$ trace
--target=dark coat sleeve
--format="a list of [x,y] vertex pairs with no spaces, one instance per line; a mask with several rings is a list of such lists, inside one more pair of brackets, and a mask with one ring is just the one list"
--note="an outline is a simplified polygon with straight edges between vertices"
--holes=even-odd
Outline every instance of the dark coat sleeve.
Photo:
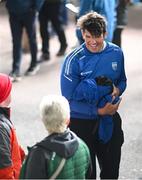
[[10,128],[8,126],[1,124],[0,127],[0,179],[14,179],[14,173],[12,163],[11,154],[11,150],[10,146],[11,148],[10,139]]
[[9,130],[6,130],[6,129],[1,123],[0,128],[0,158],[1,156],[0,164],[0,168],[4,168],[10,166],[12,163],[11,156],[11,152],[10,145],[11,147],[10,142],[10,130],[11,129],[7,128]]
[[25,177],[23,178],[28,179],[47,179],[48,175],[47,172],[47,168],[48,168],[47,166],[48,162],[49,158],[48,160],[49,157],[45,151],[45,150],[39,147],[35,147],[37,148],[32,149],[29,155],[26,165],[25,173]]

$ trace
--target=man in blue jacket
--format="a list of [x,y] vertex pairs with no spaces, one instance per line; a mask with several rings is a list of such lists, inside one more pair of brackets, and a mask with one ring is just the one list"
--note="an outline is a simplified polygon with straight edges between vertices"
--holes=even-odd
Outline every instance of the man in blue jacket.
[[91,12],[79,18],[77,24],[80,28],[85,42],[69,54],[66,58],[64,62],[61,74],[61,89],[62,95],[68,99],[71,111],[71,118],[70,129],[85,141],[90,149],[93,166],[92,179],[96,179],[96,155],[98,160],[101,172],[100,173],[100,179],[117,179],[119,175],[119,167],[121,155],[121,147],[123,143],[123,132],[121,128],[121,119],[117,111],[118,110],[121,99],[120,97],[126,88],[126,78],[124,66],[124,58],[122,50],[116,45],[104,40],[106,35],[106,22],[103,16],[95,12]]
[[12,81],[19,81],[21,78],[20,72],[21,56],[21,43],[23,28],[25,27],[26,30],[28,35],[31,53],[31,62],[29,67],[27,71],[26,70],[26,75],[32,75],[36,74],[39,69],[39,67],[37,64],[37,51],[36,32],[36,28],[35,24],[36,20],[36,11],[37,13],[40,9],[42,5],[44,0],[8,0],[6,1],[6,5],[9,15],[9,19],[12,36],[13,48],[13,59],[12,70],[10,74]]

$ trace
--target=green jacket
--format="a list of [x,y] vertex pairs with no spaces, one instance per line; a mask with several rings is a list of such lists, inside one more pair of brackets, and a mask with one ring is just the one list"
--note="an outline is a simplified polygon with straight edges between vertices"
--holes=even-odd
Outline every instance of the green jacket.
[[88,148],[84,142],[80,139],[72,132],[69,129],[62,134],[53,134],[47,137],[42,141],[31,148],[27,157],[23,164],[21,172],[20,179],[48,179],[51,177],[58,167],[63,157],[64,158],[67,159],[63,168],[57,178],[58,179],[87,179],[90,177],[91,169],[91,165],[90,156]]

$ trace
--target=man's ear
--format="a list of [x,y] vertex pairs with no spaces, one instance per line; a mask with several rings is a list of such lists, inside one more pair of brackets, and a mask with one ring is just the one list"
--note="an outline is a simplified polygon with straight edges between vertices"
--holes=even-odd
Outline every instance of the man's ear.
[[106,31],[103,35],[104,39],[106,38],[108,33]]
[[81,30],[82,37],[84,40],[84,32],[85,31]]

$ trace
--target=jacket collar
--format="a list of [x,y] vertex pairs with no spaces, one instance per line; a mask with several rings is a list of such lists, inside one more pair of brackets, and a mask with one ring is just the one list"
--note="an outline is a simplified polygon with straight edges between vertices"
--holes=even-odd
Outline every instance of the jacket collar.
[[10,119],[10,108],[5,107],[7,108],[0,107],[0,115],[4,115],[7,119]]

